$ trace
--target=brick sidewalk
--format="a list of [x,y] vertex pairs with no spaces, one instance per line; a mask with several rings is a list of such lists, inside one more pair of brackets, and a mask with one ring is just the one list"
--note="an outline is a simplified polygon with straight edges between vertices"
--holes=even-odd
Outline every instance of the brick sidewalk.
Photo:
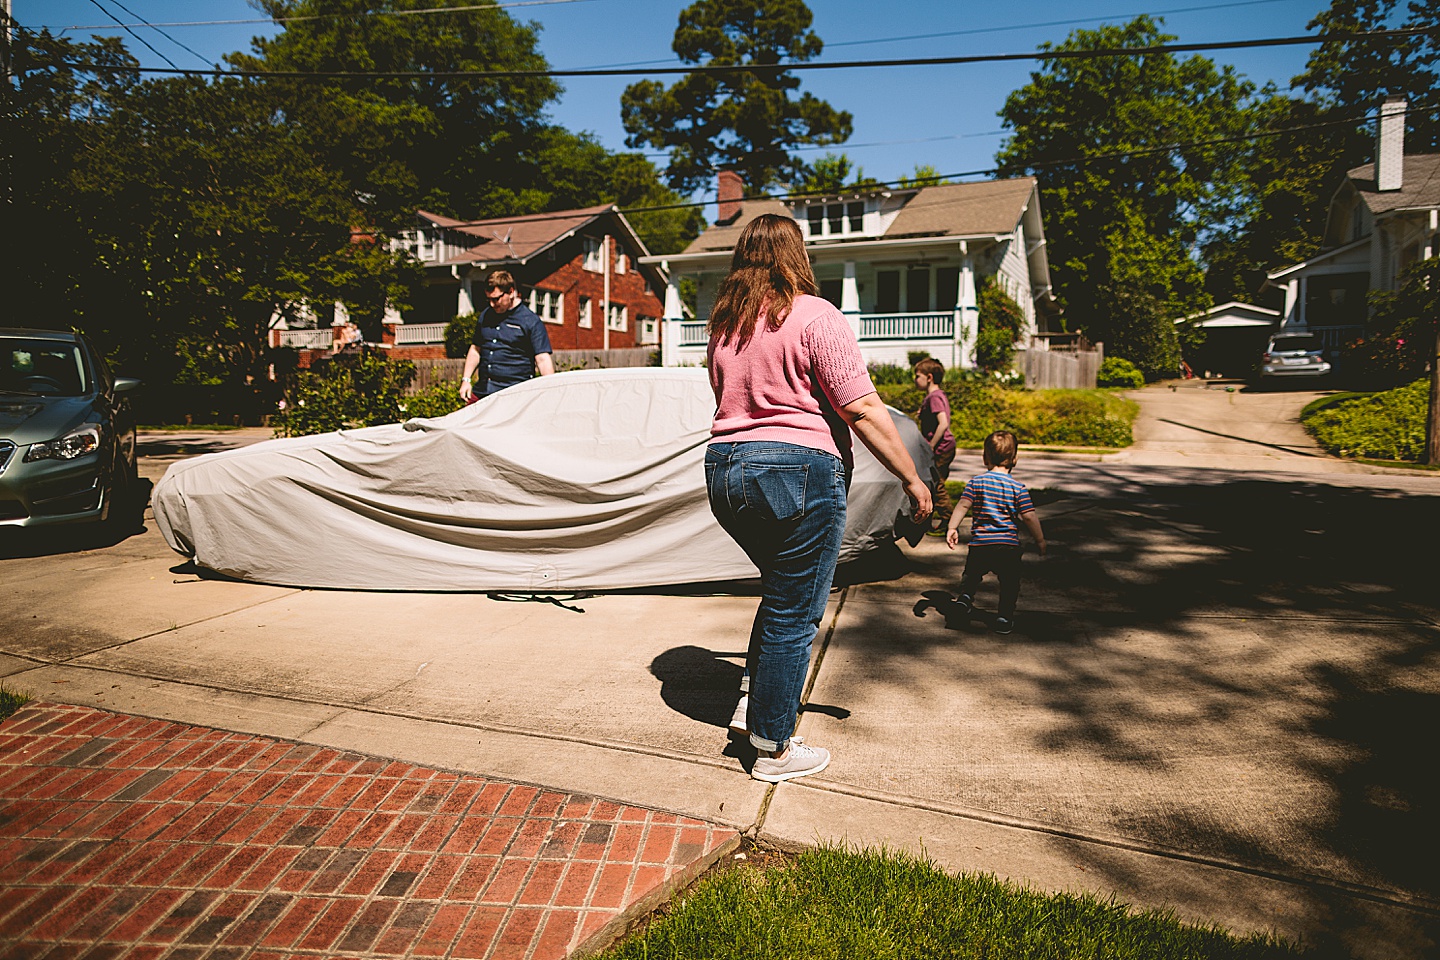
[[603,943],[739,841],[735,831],[678,815],[306,745],[64,705],[32,702],[0,727],[0,959],[362,957],[559,958]]

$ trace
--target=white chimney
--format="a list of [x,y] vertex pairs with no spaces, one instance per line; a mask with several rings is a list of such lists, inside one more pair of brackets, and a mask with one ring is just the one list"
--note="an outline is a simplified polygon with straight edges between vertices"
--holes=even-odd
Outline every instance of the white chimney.
[[1393,191],[1401,189],[1403,181],[1405,121],[1407,102],[1399,96],[1387,96],[1381,105],[1376,137],[1375,164],[1376,190],[1381,191]]

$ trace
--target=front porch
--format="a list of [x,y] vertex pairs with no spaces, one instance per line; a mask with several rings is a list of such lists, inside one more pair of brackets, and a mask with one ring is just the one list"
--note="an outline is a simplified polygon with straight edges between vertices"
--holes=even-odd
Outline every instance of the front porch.
[[[948,367],[961,366],[963,344],[956,334],[961,328],[961,311],[957,310],[898,313],[846,313],[868,364],[909,365],[909,353],[922,351],[938,359]],[[662,363],[666,366],[699,366],[705,362],[708,339],[705,320],[666,319],[662,341]]]

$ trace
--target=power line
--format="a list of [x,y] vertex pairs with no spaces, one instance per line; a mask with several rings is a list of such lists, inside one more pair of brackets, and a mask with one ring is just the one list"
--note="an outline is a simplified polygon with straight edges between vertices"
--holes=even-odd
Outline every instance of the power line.
[[[845,150],[883,146],[901,145],[998,136],[1003,135],[1005,130],[944,135],[931,137],[899,139],[825,145],[801,145],[790,148],[790,152],[840,149]],[[671,154],[667,152],[649,152],[642,154],[648,158],[667,157]]]
[[1027,61],[1082,60],[1131,57],[1192,52],[1322,44],[1332,42],[1388,42],[1421,35],[1440,35],[1440,27],[1417,28],[1243,40],[1151,45],[1146,47],[1101,48],[945,57],[764,64],[703,65],[652,68],[439,71],[377,71],[373,72],[192,70],[136,67],[131,72],[159,74],[179,74],[257,79],[524,79],[554,77],[641,76],[684,74],[725,74],[748,73],[777,74],[798,70],[829,70],[886,67],[929,66]]
[[170,41],[193,55],[203,63],[210,64],[210,60],[188,46],[182,43],[155,25],[147,22],[137,14],[127,8],[117,0],[112,0],[121,10],[155,30]]
[[[520,7],[590,2],[595,0],[512,0],[512,2],[491,3],[453,7],[439,7],[408,10],[368,11],[349,14],[333,14],[272,18],[166,22],[156,23],[143,22],[129,25],[117,22],[119,26],[179,27],[202,26],[222,26],[272,24],[335,19],[354,19],[373,16],[397,16],[441,14]],[[86,30],[110,29],[113,24],[97,25],[75,25],[59,28],[59,32]],[[138,15],[131,13],[138,20]],[[49,29],[42,25],[41,29]]]
[[[1215,146],[1258,140],[1316,129],[1372,121],[1377,114],[1370,112],[1337,119],[1199,141],[1177,142],[1155,147],[1035,162],[1024,165],[1032,169],[1052,168],[1110,160],[1157,155],[1185,149]],[[535,214],[462,221],[444,225],[448,228],[523,221],[528,222],[575,218],[573,213]],[[617,208],[622,214],[637,214],[706,207],[718,201],[718,197],[711,196],[702,200],[650,206]],[[784,200],[820,196],[812,191],[783,192],[742,196],[741,201]],[[1001,171],[998,167],[938,175],[940,181],[995,175]],[[880,187],[899,187],[913,178],[873,182],[841,189],[838,193],[849,193]],[[1408,105],[1407,113],[1436,112],[1440,107],[1437,103],[1416,102]]]
[[170,58],[166,56],[124,24],[96,0],[89,1],[118,24],[136,40],[142,44],[178,71],[179,69]]

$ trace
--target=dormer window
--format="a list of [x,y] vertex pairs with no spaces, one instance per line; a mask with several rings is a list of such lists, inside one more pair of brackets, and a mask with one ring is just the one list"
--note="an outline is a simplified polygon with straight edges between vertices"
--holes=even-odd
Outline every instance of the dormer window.
[[864,222],[867,202],[860,200],[809,204],[805,208],[806,235],[808,239],[861,235],[865,233]]

